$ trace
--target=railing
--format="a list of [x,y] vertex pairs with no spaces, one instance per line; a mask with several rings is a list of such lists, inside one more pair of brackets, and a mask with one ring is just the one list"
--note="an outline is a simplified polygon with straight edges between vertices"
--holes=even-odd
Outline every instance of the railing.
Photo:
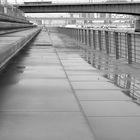
[[[124,70],[120,72],[118,68],[122,66],[122,64],[132,64],[132,65],[137,67],[138,66],[139,67],[140,65],[134,65],[133,64],[135,63],[139,64],[140,62],[140,33],[134,32],[125,32],[109,30],[94,29],[78,28],[64,28],[60,27],[56,29],[61,33],[69,35],[71,37],[76,40],[77,44],[83,51],[84,56],[89,63],[90,63],[96,68],[102,71],[103,71],[104,77],[108,79],[113,83],[119,87],[121,88],[124,93],[132,98],[136,103],[140,104],[140,79],[135,76],[137,75],[133,75],[127,71],[125,72]],[[119,66],[118,63],[114,64],[112,63],[116,62],[114,61],[119,62]],[[133,68],[135,67],[130,67]]]
[[140,63],[140,33],[134,32],[125,32],[109,30],[97,29],[78,28],[63,28],[61,27],[57,29],[60,32],[68,35],[72,37],[78,41],[80,43],[84,44],[84,48],[83,49],[85,50],[87,59],[91,59],[90,58],[93,52],[98,51],[99,51],[108,55],[109,56],[114,58],[115,59],[124,61],[129,64],[136,63]]
[[[106,0],[71,0],[67,1],[63,0],[52,0],[53,3],[96,3],[103,2],[101,3],[106,2],[108,1]],[[137,0],[126,0],[126,2],[135,2],[139,0]],[[111,1],[110,2],[110,3],[113,2],[111,3],[116,2],[119,0],[113,0]]]

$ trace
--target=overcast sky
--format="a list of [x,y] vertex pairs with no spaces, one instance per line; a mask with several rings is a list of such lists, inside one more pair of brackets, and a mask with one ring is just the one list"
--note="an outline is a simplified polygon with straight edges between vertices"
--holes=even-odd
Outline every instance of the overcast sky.
[[[72,2],[90,2],[88,1],[97,2],[101,2],[106,0],[7,0],[9,3],[15,3],[17,1],[17,3],[23,3],[24,1],[28,2],[33,1],[46,1],[59,2],[59,3],[62,2],[68,3],[69,1],[69,3]],[[132,0],[135,1],[140,1],[140,0]],[[5,0],[1,0],[3,1]],[[131,0],[127,0],[129,1]],[[115,1],[116,1],[117,0],[115,0]],[[119,1],[120,0],[118,0],[118,1]]]
[[[15,1],[17,1],[17,3],[23,3],[25,1],[25,2],[36,1],[51,1],[56,3],[57,2],[61,3],[59,2],[66,2],[64,3],[71,2],[89,2],[89,0],[14,0],[8,0],[9,3],[15,3]],[[93,1],[97,2],[100,2],[104,0],[90,0],[91,1],[95,2]]]

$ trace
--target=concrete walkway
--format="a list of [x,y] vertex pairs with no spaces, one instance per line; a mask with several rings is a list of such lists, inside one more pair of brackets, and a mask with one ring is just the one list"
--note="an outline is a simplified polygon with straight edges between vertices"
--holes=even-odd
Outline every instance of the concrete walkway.
[[51,39],[46,32],[41,32],[32,45],[24,49],[17,57],[13,59],[5,70],[0,74],[0,139],[3,140],[139,140],[140,136],[139,134],[140,130],[140,109],[137,104],[133,103],[132,99],[125,95],[120,88],[111,83],[108,79],[104,78],[99,71],[88,64],[81,57],[75,43],[68,38],[57,34],[51,34]]
[[74,94],[70,83],[64,70],[58,55],[55,49],[52,45],[49,37],[46,32],[39,33],[39,35],[31,46],[25,49],[14,59],[10,63],[7,68],[3,72],[0,77],[0,139],[3,140],[94,140],[93,135],[91,130],[81,111]]
[[[97,69],[94,68],[86,62],[80,57],[79,50],[75,49],[77,45],[71,39],[62,35],[57,34],[57,36],[53,33],[52,37],[54,41],[53,43],[57,51],[57,53],[70,84],[71,85],[75,96],[78,102],[85,117],[88,121],[89,125],[92,129],[93,134],[96,140],[140,140],[140,107],[132,98],[128,96],[123,92],[124,90],[113,84],[110,80],[105,78],[103,73]],[[124,84],[122,83],[126,80],[120,80],[120,84]],[[136,92],[139,92],[138,88]],[[125,73],[123,72],[122,75]],[[121,70],[120,73],[121,75]]]

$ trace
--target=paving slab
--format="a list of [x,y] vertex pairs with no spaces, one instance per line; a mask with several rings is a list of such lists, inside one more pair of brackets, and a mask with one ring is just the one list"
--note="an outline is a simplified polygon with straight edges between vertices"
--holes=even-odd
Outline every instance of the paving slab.
[[118,101],[133,100],[125,94],[124,93],[123,91],[119,90],[77,90],[75,91],[77,96],[79,100],[84,101]]
[[67,70],[67,75],[70,76],[74,76],[83,75],[81,76],[86,75],[94,75],[98,74],[99,75],[100,74],[98,70],[94,69],[96,70],[82,70],[84,71],[80,70]]
[[139,129],[140,131],[140,118],[139,116],[137,117],[89,117],[89,121],[91,125],[94,132],[95,132],[97,140],[139,140],[140,138]]
[[85,82],[81,82],[77,81],[79,82],[72,82],[73,88],[76,90],[80,89],[81,91],[81,89],[86,90],[90,89],[88,90],[95,89],[102,89],[103,90],[108,89],[112,89],[116,90],[117,89],[121,89],[117,87],[113,84],[109,82],[103,81],[94,81],[88,82],[90,81]]
[[87,116],[95,116],[95,117],[97,116],[101,117],[108,116],[125,116],[123,117],[132,116],[140,116],[140,110],[138,105],[131,101],[81,101],[81,104]]
[[76,81],[82,81],[80,82],[85,81],[89,82],[92,81],[108,81],[106,78],[102,77],[100,76],[102,75],[99,75],[95,74],[97,75],[92,75],[88,76],[86,75],[82,75],[78,76],[80,75],[76,76],[78,75],[74,76],[69,76],[70,81],[74,82],[73,81],[75,82]]
[[66,140],[93,140],[93,136],[92,135],[86,126],[88,126],[87,125],[83,117],[80,113],[57,112],[55,112],[51,113],[47,112],[2,112],[4,113],[0,113],[1,119],[0,134],[0,138],[3,140],[9,140],[7,139],[14,140],[47,140],[59,140],[57,139]]
[[[56,112],[54,111],[65,112],[79,112],[80,110],[73,95],[67,92],[63,93],[62,89],[61,92],[59,90],[58,92],[54,90],[48,91],[44,89],[45,90],[40,91],[35,89],[33,90],[28,90],[24,88],[24,90],[10,90],[11,92],[9,93],[1,94],[2,97],[2,94],[5,98],[6,97],[0,105],[0,111],[10,111],[29,112],[47,112],[51,111]],[[18,93],[16,92],[19,91]],[[57,88],[56,89],[57,91]]]

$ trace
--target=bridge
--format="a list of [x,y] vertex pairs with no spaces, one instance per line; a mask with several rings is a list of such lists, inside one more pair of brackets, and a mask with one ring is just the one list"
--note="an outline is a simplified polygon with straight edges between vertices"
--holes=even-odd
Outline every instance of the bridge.
[[40,4],[36,5],[32,4],[24,5],[25,4],[19,5],[17,5],[19,9],[20,9],[26,13],[109,13],[126,14],[136,15],[139,16],[140,14],[140,3],[138,2],[115,2],[111,3],[76,3],[58,4],[54,3],[50,4]]
[[116,17],[110,18],[90,18],[84,17],[86,18],[80,17],[27,17],[28,20],[99,20],[97,21],[104,20],[110,20],[111,18],[112,21],[117,20],[131,20],[129,19],[134,20],[135,18],[134,17],[130,18],[126,17],[127,18],[114,18]]
[[26,19],[21,13],[18,13],[11,8],[7,7],[6,13],[3,7],[1,11],[0,11],[2,19],[0,23],[0,29],[4,28],[0,32],[0,140],[86,140],[139,140],[140,138],[139,131],[140,133],[140,33],[138,32],[127,30],[117,30],[94,28],[67,28],[63,27],[49,28],[40,28],[33,25],[29,22]]
[[104,2],[104,3],[71,3],[63,4],[65,3],[57,4],[36,4],[38,5],[30,4],[26,5],[26,4],[21,5],[17,5],[17,7],[26,13],[109,13],[124,14],[128,14],[137,16],[136,24],[135,25],[136,31],[140,31],[140,17],[139,19],[140,11],[140,3],[138,2],[117,2],[109,3]]

